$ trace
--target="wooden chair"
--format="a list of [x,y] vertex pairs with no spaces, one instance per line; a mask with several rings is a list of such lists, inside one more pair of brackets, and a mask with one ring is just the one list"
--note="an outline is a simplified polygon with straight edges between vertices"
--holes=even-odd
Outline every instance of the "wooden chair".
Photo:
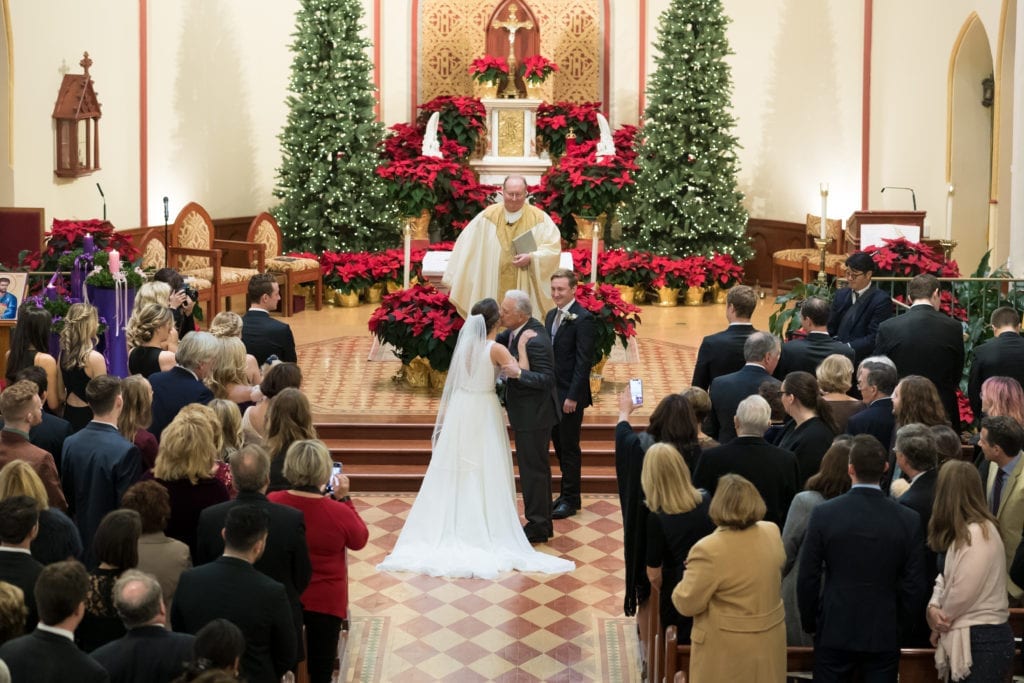
[[[246,295],[249,278],[264,271],[265,245],[241,241],[221,240],[215,239],[213,222],[208,213],[202,206],[190,201],[179,213],[175,219],[170,235],[169,264],[184,276],[210,280],[213,288],[212,316],[220,311],[220,299],[225,298],[230,309],[230,297],[237,294]],[[257,269],[223,267],[221,263],[223,251],[240,250],[247,252],[247,263],[253,262],[254,252]]]
[[[807,283],[810,279],[810,273],[812,269],[816,271],[820,268],[820,252],[814,245],[813,239],[820,235],[820,217],[807,214],[804,241],[804,247],[784,249],[774,252],[772,256],[772,283],[773,293],[778,294],[779,273],[782,268],[801,270],[802,280]],[[829,251],[826,255],[826,272],[837,274],[844,264],[847,257],[841,219],[827,219],[826,224],[826,235],[832,239]]]
[[265,212],[257,215],[250,225],[247,235],[247,242],[265,245],[265,258],[266,272],[285,277],[285,285],[282,294],[282,312],[285,317],[290,317],[293,313],[293,297],[297,285],[309,282],[315,283],[315,309],[321,311],[323,299],[323,282],[319,263],[316,259],[283,257],[283,240],[279,225],[271,214]]
[[[139,245],[141,257],[141,267],[149,273],[163,268],[167,262],[167,254],[163,239],[162,228],[153,228],[144,235]],[[208,316],[212,316],[212,304],[214,300],[214,292],[211,280],[191,276],[188,280],[189,285],[196,289],[199,295],[196,305],[205,306]]]

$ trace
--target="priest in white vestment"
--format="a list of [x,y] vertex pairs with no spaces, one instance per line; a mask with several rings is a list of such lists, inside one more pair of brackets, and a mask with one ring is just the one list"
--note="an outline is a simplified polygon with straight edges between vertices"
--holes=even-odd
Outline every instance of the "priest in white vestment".
[[[503,202],[490,206],[475,217],[463,230],[456,242],[443,277],[443,283],[450,288],[450,299],[464,319],[475,302],[490,297],[500,302],[508,290],[517,289],[529,293],[533,307],[533,316],[539,319],[554,306],[550,293],[550,277],[559,266],[561,247],[561,236],[557,227],[545,212],[526,203],[527,183],[522,176],[509,176],[502,185]],[[536,247],[535,251],[516,255],[512,240],[532,230]]]

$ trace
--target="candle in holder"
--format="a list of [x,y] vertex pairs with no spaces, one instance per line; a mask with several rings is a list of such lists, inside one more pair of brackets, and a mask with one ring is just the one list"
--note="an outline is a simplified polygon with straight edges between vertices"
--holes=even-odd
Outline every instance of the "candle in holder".
[[56,285],[52,284],[48,284],[45,289],[45,296],[47,300],[53,301],[57,300],[58,296]]
[[90,256],[96,251],[94,239],[91,234],[92,233],[87,233],[83,238],[83,251],[84,255]]
[[591,264],[591,284],[596,285],[596,281],[598,269],[598,245],[600,237],[600,223],[595,220],[591,238],[592,243]]
[[825,240],[827,232],[826,230],[827,200],[829,189],[828,183],[820,183],[821,207],[820,234],[820,239]]
[[953,196],[954,188],[953,184],[949,184],[947,188],[946,218],[945,235],[946,240],[952,239],[952,227],[953,205]]
[[404,267],[403,288],[408,289],[410,285],[411,248],[411,227],[407,222],[404,228],[404,255],[403,259]]
[[108,265],[111,275],[119,275],[121,268],[120,255],[117,250],[113,250],[109,252]]

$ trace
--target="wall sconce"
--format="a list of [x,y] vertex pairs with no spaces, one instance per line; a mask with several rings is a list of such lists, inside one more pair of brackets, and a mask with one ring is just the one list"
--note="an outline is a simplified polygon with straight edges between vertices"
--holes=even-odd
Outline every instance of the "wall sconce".
[[982,106],[987,108],[992,106],[994,101],[995,84],[993,76],[992,75],[982,80],[982,101],[981,99]]
[[84,74],[65,74],[59,90],[52,116],[55,121],[56,147],[56,165],[54,173],[60,177],[81,177],[100,169],[99,156],[99,139],[98,122],[101,116],[101,110],[89,71],[92,61],[86,51],[80,63],[84,70]]

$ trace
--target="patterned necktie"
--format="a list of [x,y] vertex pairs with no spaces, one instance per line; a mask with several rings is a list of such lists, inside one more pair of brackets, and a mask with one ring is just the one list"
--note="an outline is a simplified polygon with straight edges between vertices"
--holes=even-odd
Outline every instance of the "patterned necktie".
[[1001,468],[997,468],[995,481],[993,485],[992,493],[991,510],[994,515],[998,515],[998,511],[1000,506],[1002,493],[1006,472]]

